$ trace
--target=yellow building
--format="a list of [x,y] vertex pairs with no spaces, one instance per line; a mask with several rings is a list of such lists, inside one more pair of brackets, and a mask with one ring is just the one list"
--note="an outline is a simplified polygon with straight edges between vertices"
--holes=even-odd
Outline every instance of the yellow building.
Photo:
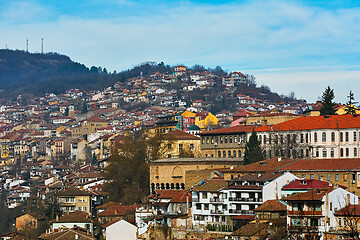
[[195,125],[199,126],[202,132],[203,131],[205,130],[210,126],[218,125],[218,119],[212,113],[208,113],[202,114],[204,113],[197,113],[195,119]]
[[246,121],[246,125],[256,124],[261,125],[272,125],[280,123],[291,120],[297,118],[301,117],[300,115],[289,113],[261,113],[254,116],[251,116],[247,117]]
[[[338,115],[343,115],[348,113],[346,111],[348,107],[347,105],[342,105],[340,106],[335,109],[336,111],[335,113]],[[351,105],[355,110],[356,114],[360,114],[360,112],[359,108],[353,105]]]
[[91,195],[89,192],[80,190],[76,188],[70,188],[65,190],[64,190],[56,194],[57,195],[61,210],[64,212],[68,212],[81,211],[91,214]]
[[94,133],[99,129],[108,127],[109,124],[107,120],[98,117],[98,116],[94,116],[82,122],[81,125],[71,129],[72,137],[76,138],[81,137],[87,136],[87,134]]
[[166,135],[166,140],[162,140],[162,145],[164,150],[162,156],[164,158],[190,157],[200,157],[200,138],[191,134],[182,131],[177,129],[170,133]]
[[189,171],[196,170],[217,169],[224,168],[238,167],[243,164],[237,159],[193,158],[168,158],[166,159],[160,159],[149,162],[150,174],[150,190],[161,189],[185,189],[185,186],[191,186],[197,183],[199,179],[194,178],[193,174],[186,177],[186,173]]

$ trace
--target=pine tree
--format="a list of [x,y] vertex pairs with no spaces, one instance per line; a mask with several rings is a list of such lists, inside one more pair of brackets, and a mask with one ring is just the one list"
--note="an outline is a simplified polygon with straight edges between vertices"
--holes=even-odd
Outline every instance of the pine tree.
[[245,146],[244,159],[244,160],[243,164],[245,165],[250,164],[255,162],[260,161],[264,159],[262,150],[260,146],[260,142],[258,140],[256,132],[255,133],[254,129],[248,141]]
[[345,107],[346,114],[356,114],[356,112],[357,108],[353,105],[359,102],[355,102],[354,93],[353,94],[351,90],[350,90],[348,98],[349,98],[348,102],[346,104],[346,109]]
[[330,88],[330,86],[328,86],[323,93],[322,98],[322,106],[320,110],[320,113],[322,116],[327,115],[335,115],[336,113],[335,108],[335,104],[333,101],[333,100],[335,97],[333,89]]
[[83,114],[88,112],[88,110],[86,102],[84,101],[82,105],[81,113]]

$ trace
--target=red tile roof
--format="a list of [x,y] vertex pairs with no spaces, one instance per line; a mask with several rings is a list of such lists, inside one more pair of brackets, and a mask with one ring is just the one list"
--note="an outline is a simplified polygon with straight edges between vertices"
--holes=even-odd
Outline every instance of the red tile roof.
[[268,131],[294,131],[299,130],[322,129],[339,129],[356,128],[360,128],[360,115],[355,115],[348,114],[344,115],[339,115],[321,116],[317,116],[301,117],[291,120],[270,126],[265,126],[257,128],[255,131],[259,132]]
[[229,172],[231,173],[242,172],[251,173],[271,172],[275,172],[285,166],[297,160],[292,160],[285,158],[279,158],[275,157],[277,158],[272,158],[267,160],[256,162],[251,164],[238,167],[232,169],[228,169],[223,171],[225,173]]
[[97,215],[100,217],[117,216],[121,216],[126,215],[126,214],[131,212],[135,212],[136,208],[140,206],[134,205],[128,206],[116,205],[111,207],[110,207]]
[[260,212],[263,211],[268,212],[272,212],[287,211],[287,207],[285,203],[281,201],[277,200],[267,200],[267,201],[263,203],[263,204],[253,210],[256,212]]
[[305,189],[303,190],[310,189],[308,190],[312,189],[325,188],[330,186],[331,185],[327,182],[313,179],[298,179],[294,181],[283,187],[282,189]]
[[347,206],[341,209],[335,213],[335,216],[355,216],[360,217],[360,205],[347,205]]
[[191,196],[191,192],[187,190],[156,190],[156,194],[153,194],[149,196],[149,198],[164,199],[171,199],[170,202],[174,203],[182,203],[191,202],[192,197]]
[[310,171],[329,170],[330,171],[341,170],[345,170],[360,169],[360,160],[359,158],[353,159],[355,158],[351,159],[303,159],[297,160],[291,163],[280,168],[281,171],[301,171],[305,170]]
[[292,195],[289,196],[283,199],[285,201],[312,201],[321,200],[324,195],[333,191],[335,189],[332,187],[327,187],[329,188],[317,189],[316,189],[305,192]]
[[191,134],[182,131],[177,129],[167,135],[169,136],[176,139],[177,140],[200,140],[200,138]]

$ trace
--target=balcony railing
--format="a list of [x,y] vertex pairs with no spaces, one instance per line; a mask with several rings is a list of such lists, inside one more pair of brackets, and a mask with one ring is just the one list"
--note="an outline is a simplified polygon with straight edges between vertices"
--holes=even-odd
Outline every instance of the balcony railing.
[[210,198],[210,202],[220,202],[218,203],[225,201],[223,199],[217,198]]
[[252,210],[239,210],[229,209],[229,213],[240,214],[254,214],[254,211]]
[[241,198],[233,197],[229,197],[229,201],[244,202],[262,202],[262,198]]
[[322,216],[322,211],[288,211],[288,215],[303,216]]

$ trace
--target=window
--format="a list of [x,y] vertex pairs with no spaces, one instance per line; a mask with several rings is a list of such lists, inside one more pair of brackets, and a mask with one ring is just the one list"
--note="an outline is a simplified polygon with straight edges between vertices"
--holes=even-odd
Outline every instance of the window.
[[350,156],[349,155],[349,148],[346,148],[346,157]]
[[223,137],[221,135],[220,140],[221,145],[223,142]]
[[228,157],[231,158],[231,151],[229,149],[228,153]]
[[305,179],[306,178],[306,174],[302,174],[302,179]]
[[343,148],[340,148],[340,157],[343,157],[344,155]]
[[357,140],[357,132],[354,131],[353,134],[353,141],[356,142]]
[[223,151],[223,158],[226,158],[226,151]]
[[266,135],[264,135],[264,139],[263,144],[266,144],[267,143],[267,139]]
[[337,174],[335,174],[335,181],[339,181],[339,175]]
[[229,139],[229,143],[232,143],[232,136],[230,136]]
[[190,144],[190,150],[194,150],[194,144]]
[[201,205],[202,204],[198,203],[196,205],[196,210],[201,210]]
[[302,134],[300,134],[300,143],[303,143],[304,141],[304,135]]
[[218,151],[218,158],[222,157],[221,156],[221,151]]
[[214,138],[212,136],[211,138],[211,144],[215,143],[214,142]]
[[236,158],[236,151],[234,149],[233,153],[233,157]]
[[331,134],[331,142],[335,142],[335,133],[333,131]]
[[183,150],[183,144],[179,144],[179,152],[182,152]]
[[309,142],[309,138],[308,133],[306,133],[305,138],[305,142],[308,143]]
[[315,156],[318,157],[319,157],[319,149],[316,149],[316,150],[315,154],[316,152]]
[[333,147],[330,151],[330,157],[332,157],[333,159],[334,155],[334,149]]
[[237,136],[234,136],[234,143],[237,143]]
[[209,210],[209,204],[204,204],[204,210]]
[[327,181],[331,181],[330,180],[331,175],[329,174],[327,174]]
[[343,140],[343,132],[340,132],[340,142],[343,142],[344,138]]
[[357,148],[356,147],[352,150],[354,150],[353,153],[354,157],[357,157]]
[[206,143],[209,144],[209,137],[206,137]]
[[241,152],[239,149],[238,153],[238,157],[241,158],[242,157]]
[[204,193],[203,191],[202,195],[202,199],[206,199],[207,197],[207,193]]
[[318,178],[321,182],[322,178],[322,174],[319,174],[318,177]]
[[323,154],[322,154],[325,159],[327,156],[327,151],[324,147],[323,152]]
[[312,174],[310,174],[310,179],[314,179],[314,175]]
[[317,133],[315,131],[314,136],[314,141],[316,144],[317,140]]
[[346,132],[345,135],[345,141],[348,142],[349,142],[349,132]]
[[228,141],[228,139],[226,135],[225,138],[224,142],[227,143]]
[[259,144],[262,144],[262,136],[260,134],[258,137]]
[[280,144],[283,144],[283,135],[280,135]]
[[322,135],[322,142],[326,142],[326,132],[323,132]]

